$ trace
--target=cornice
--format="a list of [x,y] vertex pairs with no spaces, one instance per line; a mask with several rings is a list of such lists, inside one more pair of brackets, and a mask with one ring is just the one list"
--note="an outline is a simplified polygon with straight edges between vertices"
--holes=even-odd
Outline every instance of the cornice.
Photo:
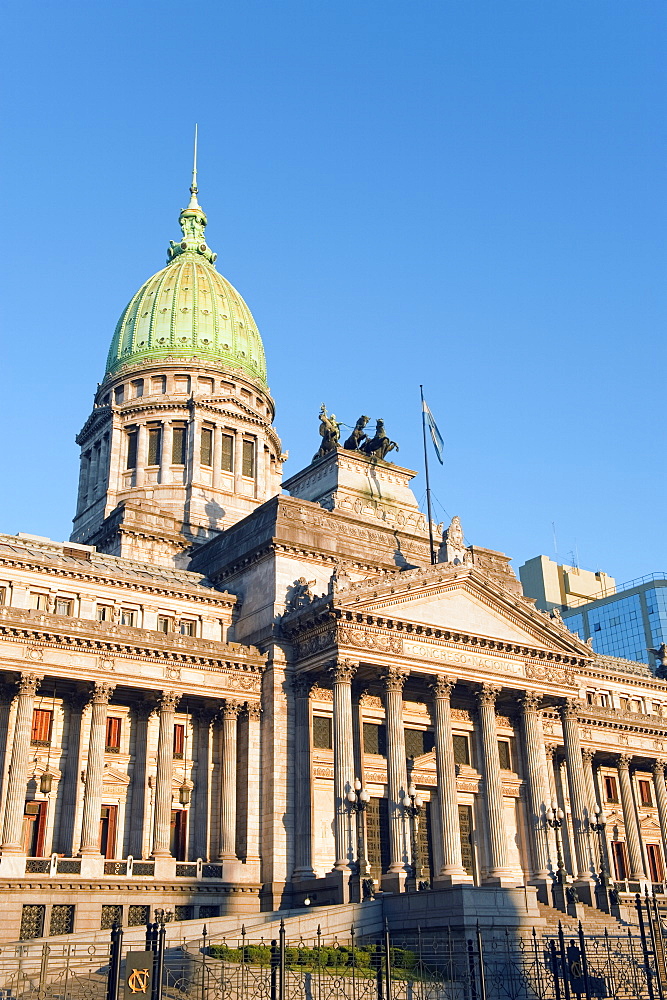
[[[636,713],[628,713],[618,709],[604,709],[585,705],[578,710],[578,720],[580,725],[626,732],[633,732],[646,737],[655,737],[663,739],[667,737],[667,719],[663,720],[653,716],[650,720],[645,716],[641,716]],[[543,718],[560,723],[562,719],[556,710],[543,709]]]
[[194,587],[190,588],[174,586],[170,588],[166,583],[158,584],[148,579],[134,580],[129,575],[125,577],[105,576],[99,571],[87,570],[46,562],[0,554],[0,565],[24,571],[48,574],[60,578],[89,582],[101,586],[112,586],[154,595],[167,595],[190,601],[194,600],[207,605],[233,608],[238,601],[235,595],[211,589],[204,593]]
[[44,648],[66,648],[73,647],[96,654],[106,652],[130,658],[147,657],[162,661],[169,660],[217,669],[233,669],[262,674],[266,660],[256,647],[232,643],[225,643],[179,635],[162,641],[157,638],[158,634],[148,630],[44,614],[51,627],[39,627],[28,617],[29,613],[10,608],[0,608],[0,637],[9,641],[27,643]]

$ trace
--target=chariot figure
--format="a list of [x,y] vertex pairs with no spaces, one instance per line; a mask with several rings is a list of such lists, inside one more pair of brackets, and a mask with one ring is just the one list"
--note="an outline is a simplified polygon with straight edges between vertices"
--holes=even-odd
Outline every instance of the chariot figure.
[[326,406],[323,402],[319,415],[320,423],[319,432],[322,438],[322,443],[319,450],[314,457],[313,461],[337,449],[340,439],[340,428],[341,424],[336,419],[335,414],[327,415]]
[[347,450],[360,450],[364,442],[368,440],[368,436],[365,432],[365,428],[368,423],[370,418],[362,414],[358,419],[352,432],[344,443],[343,447]]
[[364,453],[370,456],[380,459],[385,459],[386,454],[393,450],[399,451],[399,445],[390,439],[386,433],[383,418],[377,418],[375,433],[373,438],[365,441],[361,448]]

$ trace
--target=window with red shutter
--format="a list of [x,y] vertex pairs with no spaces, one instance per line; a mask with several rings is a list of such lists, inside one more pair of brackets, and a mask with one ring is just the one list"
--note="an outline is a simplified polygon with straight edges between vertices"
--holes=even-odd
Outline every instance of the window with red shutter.
[[41,746],[49,746],[51,741],[52,717],[52,712],[47,710],[35,709],[33,713],[31,737],[31,741],[32,745]]
[[173,757],[176,759],[183,759],[184,753],[185,732],[185,728],[183,724],[175,724],[174,727],[173,752]]
[[106,743],[105,748],[107,752],[118,753],[120,749],[121,723],[121,719],[117,717],[108,717],[106,723]]

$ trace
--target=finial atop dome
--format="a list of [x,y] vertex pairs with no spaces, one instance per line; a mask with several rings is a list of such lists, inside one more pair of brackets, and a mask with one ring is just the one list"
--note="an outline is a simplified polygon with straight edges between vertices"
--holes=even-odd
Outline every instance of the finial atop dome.
[[192,181],[190,188],[191,197],[187,208],[182,210],[179,217],[179,221],[183,235],[182,240],[177,243],[171,240],[168,250],[167,263],[184,253],[193,253],[204,257],[209,263],[213,264],[217,258],[217,254],[211,251],[205,241],[205,228],[207,224],[207,218],[197,199],[198,190],[197,181],[197,150],[198,126],[195,124],[194,151]]
[[192,181],[190,188],[191,198],[187,209],[200,208],[197,199],[198,188],[197,185],[197,153],[198,131],[198,125],[195,123],[194,140],[193,162]]

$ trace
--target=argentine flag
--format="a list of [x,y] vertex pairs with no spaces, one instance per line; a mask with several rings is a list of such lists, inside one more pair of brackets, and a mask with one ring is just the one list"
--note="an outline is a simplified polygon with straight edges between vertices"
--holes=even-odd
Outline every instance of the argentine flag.
[[430,433],[436,454],[440,464],[443,464],[443,459],[444,441],[429,407],[424,398],[422,398],[423,411]]

